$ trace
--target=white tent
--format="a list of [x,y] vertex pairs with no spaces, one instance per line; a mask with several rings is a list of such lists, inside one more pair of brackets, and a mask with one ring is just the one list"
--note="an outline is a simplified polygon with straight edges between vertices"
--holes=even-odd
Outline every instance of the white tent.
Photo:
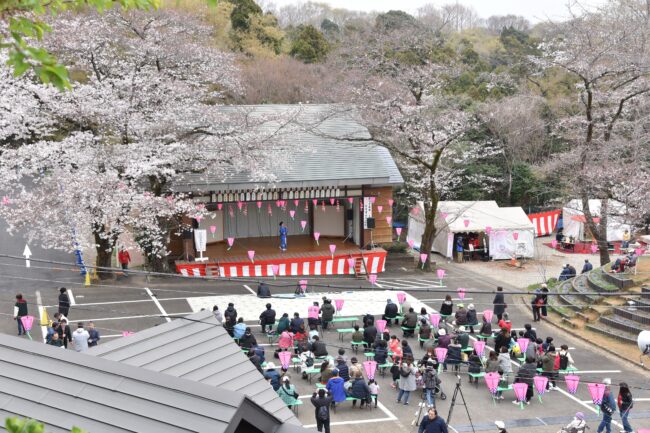
[[[578,240],[590,240],[589,234],[586,231],[585,217],[582,211],[582,200],[574,199],[569,202],[563,209],[563,234],[568,237],[571,236]],[[631,230],[630,225],[625,223],[626,207],[624,204],[614,200],[609,200],[608,207],[607,236],[607,241],[618,241],[622,240],[624,230]],[[597,199],[590,199],[588,202],[590,211],[594,217],[600,217],[601,213],[601,200]]]
[[[454,250],[454,235],[460,233],[479,233],[488,241],[489,255],[494,259],[509,259],[516,255],[518,257],[534,257],[534,227],[521,208],[500,208],[495,201],[447,201],[438,203],[438,210],[436,216],[436,227],[438,231],[433,243],[432,251],[451,258]],[[411,211],[409,218],[409,223],[407,240],[412,240],[415,247],[419,248],[425,224],[423,204],[419,202],[417,206],[419,211]],[[489,226],[490,235],[485,234]]]

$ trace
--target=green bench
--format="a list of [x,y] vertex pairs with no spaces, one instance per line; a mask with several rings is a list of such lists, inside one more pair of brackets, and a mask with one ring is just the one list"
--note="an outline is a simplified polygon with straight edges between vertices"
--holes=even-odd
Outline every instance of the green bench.
[[352,341],[351,344],[352,344],[352,348],[355,353],[358,353],[358,347],[363,345],[366,344],[362,341],[363,342],[358,342]]
[[375,354],[374,352],[364,352],[364,356],[365,356],[367,361],[372,360],[374,360]]
[[380,364],[377,366],[379,369],[380,374],[382,377],[385,376],[386,369],[392,368],[393,364],[394,363],[388,362],[384,364]]
[[485,376],[485,372],[481,372],[479,373],[468,373],[468,374],[471,378],[476,379],[475,385],[478,387],[478,380],[484,377]]
[[302,400],[298,399],[297,399],[291,404],[287,404],[288,407],[295,411],[296,415],[298,412],[298,407],[304,404]]

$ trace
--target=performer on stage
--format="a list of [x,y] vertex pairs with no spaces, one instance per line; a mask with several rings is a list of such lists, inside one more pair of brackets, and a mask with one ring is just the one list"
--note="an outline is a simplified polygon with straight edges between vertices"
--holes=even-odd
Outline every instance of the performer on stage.
[[280,242],[280,248],[282,251],[286,251],[287,247],[287,228],[283,225],[283,221],[279,223],[280,229],[279,228]]

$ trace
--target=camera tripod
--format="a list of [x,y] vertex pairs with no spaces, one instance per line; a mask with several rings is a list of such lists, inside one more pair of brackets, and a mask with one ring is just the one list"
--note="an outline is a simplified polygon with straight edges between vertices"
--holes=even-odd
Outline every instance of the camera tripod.
[[458,375],[456,375],[457,381],[451,401],[449,410],[446,422],[450,424],[452,417],[453,410],[456,403],[456,399],[459,393],[462,400],[462,404],[465,408],[468,418],[470,425],[472,428],[472,432],[476,432],[475,431],[469,410],[463,395],[461,385],[461,377]]

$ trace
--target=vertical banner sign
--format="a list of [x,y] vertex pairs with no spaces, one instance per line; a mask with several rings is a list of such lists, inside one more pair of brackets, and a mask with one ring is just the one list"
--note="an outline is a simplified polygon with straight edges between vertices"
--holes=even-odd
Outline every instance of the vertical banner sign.
[[207,260],[207,258],[203,259],[203,254],[206,250],[207,238],[207,231],[204,229],[195,229],[194,232],[195,248],[200,254],[200,258],[195,259],[198,261]]
[[369,197],[364,197],[363,200],[363,225],[364,229],[368,229],[367,223],[367,219],[372,217],[372,202],[371,202]]

